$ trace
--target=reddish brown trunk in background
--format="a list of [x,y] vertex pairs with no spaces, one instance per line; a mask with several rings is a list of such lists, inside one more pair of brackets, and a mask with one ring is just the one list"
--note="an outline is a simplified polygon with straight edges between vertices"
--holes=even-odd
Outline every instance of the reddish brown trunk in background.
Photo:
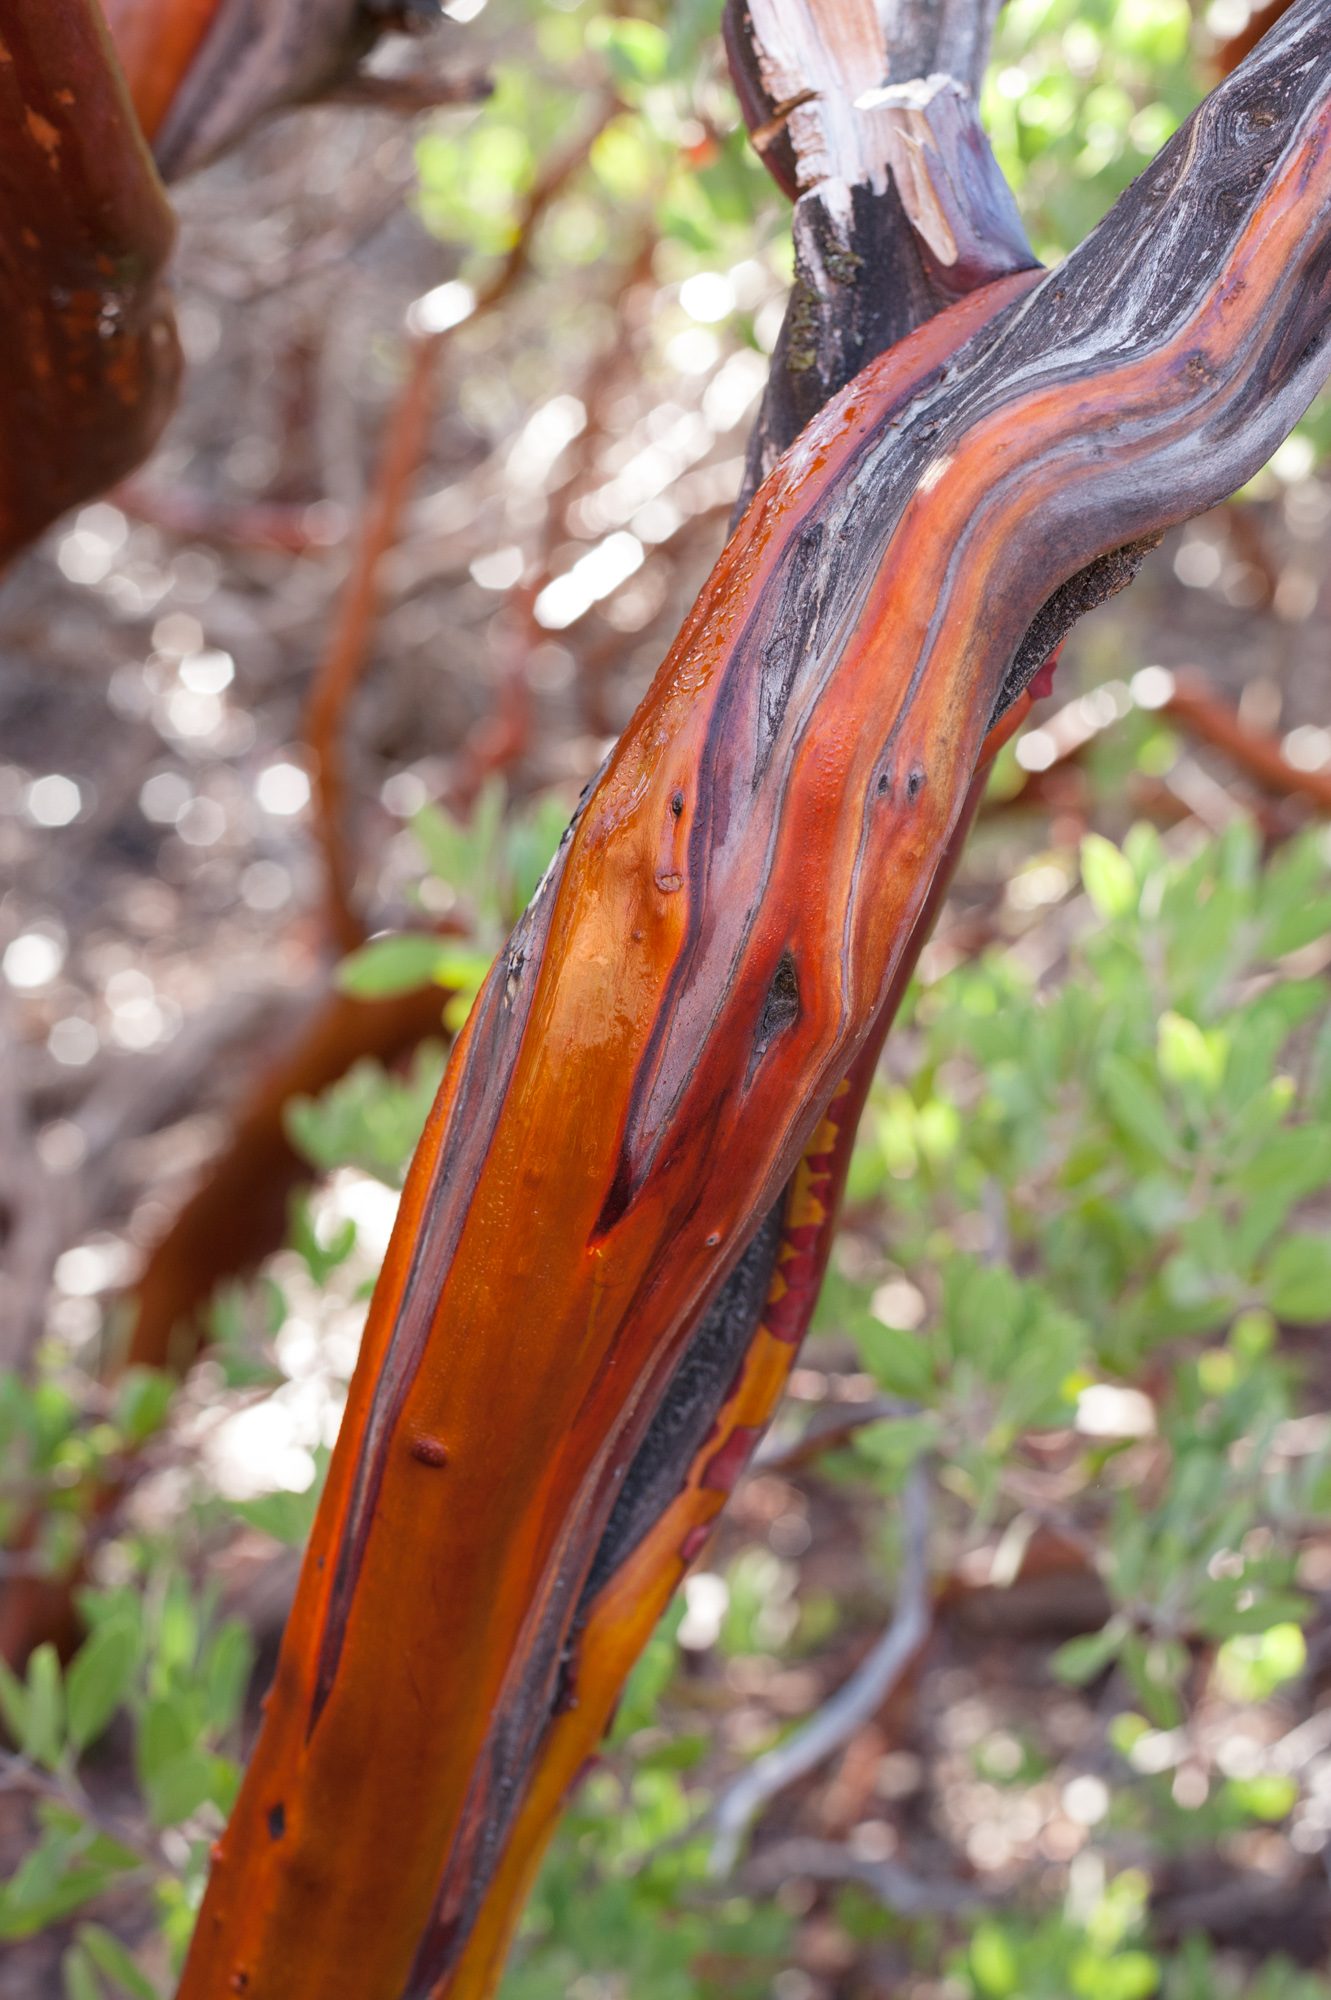
[[0,130],[0,487],[0,561],[32,539],[62,512],[130,471],[154,444],[174,401],[180,363],[173,324],[160,284],[174,236],[173,220],[120,76],[95,0],[0,0]]

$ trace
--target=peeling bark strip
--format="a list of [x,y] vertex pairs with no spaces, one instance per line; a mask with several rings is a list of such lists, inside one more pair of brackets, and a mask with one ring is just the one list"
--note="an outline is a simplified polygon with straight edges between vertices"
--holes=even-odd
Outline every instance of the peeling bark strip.
[[[754,502],[471,1017],[410,1179],[258,1746],[207,1895],[181,1994],[298,2000],[340,1988],[374,2000],[429,1991],[412,1969],[431,1913],[463,1908],[470,1863],[503,1799],[487,1795],[486,1770],[507,1767],[489,1718],[534,1671],[550,1692],[575,1599],[566,1551],[593,1547],[699,1296],[743,1245],[803,1150],[882,1004],[955,823],[1021,639],[1041,605],[1088,563],[1212,503],[1258,468],[1326,373],[1331,289],[1331,26],[1323,0],[1300,0],[1250,64],[1215,95],[1058,274],[1004,279],[869,367],[802,437]],[[790,680],[761,769],[764,646],[803,533],[818,525],[829,555],[821,638]],[[785,952],[797,976],[801,1015],[743,1081],[766,1000]],[[422,1466],[409,1447],[422,1434],[440,1440],[447,1464]],[[285,1837],[268,1840],[263,1817],[282,1799]]]
[[6,559],[65,510],[131,470],[153,445],[173,404],[180,365],[174,325],[159,284],[174,238],[173,220],[126,94],[95,0],[0,0],[0,405],[0,560]]

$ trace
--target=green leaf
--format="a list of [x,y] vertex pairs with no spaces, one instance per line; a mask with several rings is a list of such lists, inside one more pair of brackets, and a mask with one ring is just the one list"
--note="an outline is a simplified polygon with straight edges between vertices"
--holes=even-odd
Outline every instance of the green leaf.
[[1257,1704],[1268,1699],[1279,1687],[1302,1674],[1307,1664],[1307,1647],[1302,1630],[1294,1622],[1276,1622],[1261,1631],[1227,1638],[1217,1651],[1216,1674],[1222,1691],[1232,1701]]
[[1307,901],[1302,900],[1295,906],[1284,910],[1268,927],[1263,940],[1264,949],[1271,958],[1279,958],[1298,951],[1319,940],[1331,931],[1331,898],[1323,897]]
[[1081,872],[1087,895],[1101,917],[1110,920],[1127,914],[1136,907],[1139,891],[1137,880],[1131,863],[1119,848],[1098,834],[1088,834],[1083,840],[1081,850]]
[[1177,1136],[1163,1098],[1135,1064],[1121,1054],[1111,1053],[1099,1063],[1099,1083],[1112,1116],[1121,1129],[1159,1159],[1172,1160],[1177,1152]]
[[1148,1954],[1140,1951],[1118,1952],[1107,1958],[1096,1952],[1088,1950],[1077,1954],[1070,1969],[1072,1989],[1078,2000],[1146,2000],[1158,1990],[1160,1975],[1158,1963]]
[[384,934],[374,938],[342,962],[337,971],[337,984],[343,992],[364,999],[383,998],[414,991],[437,981],[436,972],[443,947],[442,940],[432,933],[405,933]]
[[59,1763],[64,1744],[64,1704],[58,1655],[53,1644],[45,1642],[36,1649],[29,1660],[27,1672],[27,1715],[22,1747],[26,1755],[52,1769]]
[[177,1385],[176,1380],[164,1371],[135,1365],[126,1371],[117,1388],[112,1421],[131,1444],[140,1444],[161,1429],[167,1418]]
[[232,1503],[233,1511],[256,1528],[291,1547],[302,1547],[308,1538],[318,1503],[319,1483],[316,1479],[304,1492],[282,1491]]
[[7,1732],[15,1743],[22,1744],[26,1741],[28,1726],[28,1698],[26,1688],[5,1661],[0,1658],[0,1714]]
[[1245,1779],[1230,1779],[1225,1786],[1225,1794],[1246,1814],[1269,1823],[1279,1822],[1287,1817],[1297,1802],[1299,1790],[1296,1780],[1287,1774],[1268,1773]]
[[1278,1318],[1297,1323],[1319,1324],[1331,1319],[1331,1239],[1309,1234],[1293,1234],[1282,1239],[1275,1247],[1266,1265],[1262,1281],[1262,1290],[1267,1303]]
[[322,1233],[307,1199],[298,1193],[291,1199],[288,1232],[292,1248],[300,1255],[316,1285],[324,1286],[332,1272],[345,1262],[356,1244],[356,1226],[350,1216],[334,1220],[326,1214],[321,1219],[326,1227]]
[[255,1648],[249,1629],[242,1619],[232,1619],[223,1623],[209,1647],[202,1667],[209,1724],[218,1737],[227,1733],[239,1720],[253,1667]]
[[79,1943],[100,1971],[131,2000],[159,2000],[157,1989],[137,1965],[124,1945],[101,1925],[89,1923],[79,1926],[76,1934]]
[[69,1667],[66,1680],[66,1699],[69,1737],[77,1750],[82,1751],[101,1734],[130,1691],[140,1656],[137,1630],[121,1620],[102,1626],[89,1637]]
[[1008,1936],[995,1922],[985,1921],[978,1926],[971,1940],[969,1951],[969,1966],[978,1991],[989,2000],[1003,2000],[1019,1991],[1020,1971],[1016,1952]]
[[104,1893],[122,1873],[138,1866],[138,1858],[118,1843],[88,1829],[73,1814],[48,1802],[38,1806],[38,1817],[44,1821],[42,1838],[20,1863],[9,1882],[0,1889],[0,1937],[26,1937],[58,1921],[92,1897]]
[[659,82],[666,74],[669,55],[669,40],[662,28],[650,21],[632,18],[610,19],[602,17],[591,22],[588,29],[588,43],[605,54],[612,74],[617,82],[630,84]]
[[418,810],[411,820],[412,830],[421,846],[428,868],[439,881],[456,890],[465,889],[475,871],[475,859],[467,830],[461,823],[438,807],[428,804]]
[[494,960],[494,954],[487,950],[479,949],[457,941],[444,943],[440,951],[435,975],[439,984],[455,990],[469,999],[473,998],[485,981]]
[[180,1695],[157,1695],[149,1701],[139,1719],[135,1749],[136,1770],[141,1784],[145,1790],[149,1789],[156,1776],[174,1760],[192,1747],[198,1734],[194,1709],[188,1700]]
[[161,1826],[176,1824],[192,1815],[213,1793],[215,1759],[201,1748],[193,1747],[155,1767],[146,1786],[147,1800],[154,1824]]
[[939,1435],[939,1421],[929,1413],[918,1417],[893,1419],[871,1424],[857,1434],[854,1441],[856,1452],[892,1473],[903,1473],[926,1451],[933,1447]]
[[357,1166],[392,1187],[400,1186],[406,1164],[419,1138],[443,1073],[444,1051],[437,1041],[422,1044],[404,1078],[390,1073],[380,1062],[367,1058],[355,1063],[345,1076],[315,1099],[295,1098],[285,1107],[285,1125],[295,1147],[322,1173],[347,1165]]
[[1180,1086],[1197,1085],[1208,1094],[1217,1087],[1223,1074],[1227,1050],[1224,1038],[1213,1031],[1209,1034],[1186,1016],[1167,1009],[1160,1017],[1157,1027],[1157,1052],[1160,1072],[1169,1081]]
[[1111,1619],[1098,1631],[1073,1638],[1058,1648],[1051,1662],[1054,1673],[1060,1680],[1073,1685],[1084,1685],[1100,1674],[1119,1653],[1127,1628],[1126,1621],[1116,1617]]
[[61,1970],[66,2000],[105,2000],[104,1992],[91,1959],[83,1948],[77,1944],[68,1948],[62,1956]]
[[867,1369],[888,1392],[914,1402],[929,1403],[936,1393],[932,1355],[927,1339],[921,1335],[886,1325],[865,1314],[855,1328],[856,1342]]

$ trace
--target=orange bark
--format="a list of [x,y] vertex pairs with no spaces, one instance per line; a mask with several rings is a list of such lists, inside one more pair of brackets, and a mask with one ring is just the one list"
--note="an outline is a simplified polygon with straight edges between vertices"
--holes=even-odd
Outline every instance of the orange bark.
[[521,1910],[567,1798],[609,1727],[624,1683],[688,1568],[701,1552],[732,1490],[777,1409],[813,1313],[836,1230],[859,1123],[891,1025],[946,896],[998,750],[1024,722],[1032,703],[1027,692],[990,733],[968,798],[877,1022],[804,1152],[787,1197],[775,1270],[759,1325],[713,1427],[671,1503],[589,1605],[571,1643],[571,1668],[565,1675],[577,1698],[560,1703],[540,1747],[517,1819],[475,1923],[456,1964],[435,1989],[442,2000],[485,2000],[497,1987]]

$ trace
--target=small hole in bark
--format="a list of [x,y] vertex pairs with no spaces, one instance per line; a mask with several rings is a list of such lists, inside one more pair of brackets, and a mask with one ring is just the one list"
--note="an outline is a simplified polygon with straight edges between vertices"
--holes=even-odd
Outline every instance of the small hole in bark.
[[672,797],[670,804],[670,810],[674,816],[679,817],[683,813],[685,805],[685,797],[683,791],[677,790]]
[[712,1248],[719,1246],[721,1239],[720,1232],[713,1231],[706,1237],[705,1242],[707,1247]]
[[270,1837],[275,1841],[279,1840],[284,1836],[286,1823],[285,1818],[285,1807],[281,1801],[269,1808],[267,1815],[267,1821]]
[[881,798],[887,795],[891,788],[891,776],[890,771],[882,771],[877,779],[876,788],[877,796]]
[[927,782],[927,774],[922,766],[917,765],[912,768],[907,779],[906,788],[906,795],[908,802],[912,803],[919,797]]
[[782,955],[775,970],[757,1027],[750,1072],[775,1038],[790,1028],[799,1017],[800,1007],[798,984],[793,956],[788,948]]

